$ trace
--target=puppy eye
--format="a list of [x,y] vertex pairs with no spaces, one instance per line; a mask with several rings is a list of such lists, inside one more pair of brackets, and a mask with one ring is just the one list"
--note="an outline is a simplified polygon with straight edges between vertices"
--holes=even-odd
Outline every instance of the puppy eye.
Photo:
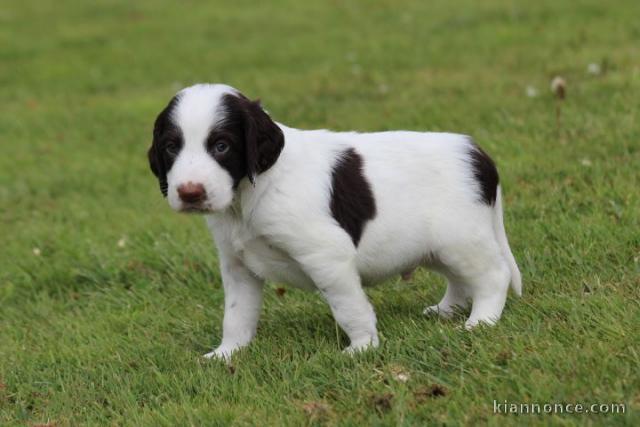
[[223,141],[219,141],[214,144],[213,150],[214,148],[214,153],[218,154],[222,154],[226,153],[229,149],[229,144]]
[[173,141],[169,141],[165,146],[165,150],[168,154],[172,156],[176,156],[178,153],[180,148],[178,144]]

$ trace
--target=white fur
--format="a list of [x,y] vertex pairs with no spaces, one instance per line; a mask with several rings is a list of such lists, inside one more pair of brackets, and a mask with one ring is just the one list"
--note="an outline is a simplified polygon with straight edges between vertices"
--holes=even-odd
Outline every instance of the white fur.
[[[184,134],[185,144],[168,176],[170,205],[178,211],[182,207],[175,188],[189,181],[203,183],[210,198],[208,207],[214,212],[205,217],[217,244],[225,294],[225,307],[222,344],[206,356],[227,357],[237,349],[248,344],[255,334],[261,305],[264,280],[283,282],[309,290],[318,290],[328,302],[336,319],[352,341],[346,351],[355,351],[378,345],[375,313],[361,287],[420,266],[429,267],[445,276],[449,283],[442,302],[425,310],[449,317],[456,307],[466,307],[472,302],[471,314],[465,325],[470,328],[480,323],[494,324],[502,314],[510,281],[517,294],[521,292],[520,275],[504,231],[500,190],[494,207],[479,202],[479,190],[468,159],[470,140],[465,135],[400,131],[371,133],[339,133],[323,130],[303,131],[278,124],[286,137],[284,148],[275,165],[257,177],[254,187],[245,178],[234,193],[231,177],[205,152],[204,141],[209,130],[225,114],[218,109],[221,95],[236,90],[223,85],[198,85],[182,91],[174,119]],[[372,188],[378,214],[366,224],[358,247],[333,218],[329,209],[332,171],[340,153],[351,147],[363,158],[365,176]]]

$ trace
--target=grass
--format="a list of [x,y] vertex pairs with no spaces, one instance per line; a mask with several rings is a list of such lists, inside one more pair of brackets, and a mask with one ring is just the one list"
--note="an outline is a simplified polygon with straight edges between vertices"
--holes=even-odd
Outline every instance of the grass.
[[[0,14],[0,425],[301,425],[540,424],[637,425],[640,420],[640,229],[638,93],[640,89],[639,1],[484,1],[280,2],[63,2],[26,0],[3,5]],[[289,289],[281,296],[273,283],[268,290],[257,340],[233,359],[233,368],[199,358],[220,340],[223,295],[215,253],[201,217],[175,215],[161,198],[144,158],[155,116],[177,88],[201,81],[227,82],[262,101],[277,120],[297,127],[372,130],[398,129],[447,130],[471,134],[497,160],[504,185],[507,229],[524,278],[524,298],[510,298],[499,325],[469,333],[460,329],[463,316],[450,322],[421,316],[423,306],[437,302],[445,289],[442,279],[423,270],[409,283],[397,281],[367,291],[378,313],[382,348],[350,359],[339,352],[347,343],[319,296]],[[626,403],[625,415],[493,415],[493,402]],[[564,75],[568,83],[560,130],[555,127],[555,100],[547,88],[553,75]],[[589,63],[601,64],[599,75],[587,73]],[[527,85],[537,89],[538,97],[525,96]]]

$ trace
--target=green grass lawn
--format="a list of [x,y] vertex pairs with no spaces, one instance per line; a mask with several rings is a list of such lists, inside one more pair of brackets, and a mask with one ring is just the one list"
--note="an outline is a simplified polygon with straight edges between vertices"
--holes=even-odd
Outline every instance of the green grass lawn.
[[[504,1],[260,2],[68,2],[27,0],[3,2],[0,17],[0,425],[305,425],[539,424],[638,425],[640,421],[640,103],[640,1]],[[161,196],[145,159],[154,117],[178,88],[200,81],[229,83],[252,97],[259,97],[275,119],[295,127],[369,131],[393,129],[444,130],[471,134],[498,162],[505,193],[505,219],[513,250],[524,276],[524,298],[510,298],[498,326],[467,332],[460,328],[465,317],[447,321],[421,316],[423,306],[436,303],[445,291],[440,277],[421,270],[410,283],[395,281],[367,291],[378,313],[381,348],[352,358],[339,352],[348,343],[319,296],[269,284],[257,339],[233,358],[233,367],[199,357],[220,341],[223,295],[214,248],[201,217],[175,215]],[[625,403],[623,415],[493,415],[493,402]],[[565,76],[568,86],[559,129],[549,82],[556,75]],[[599,73],[588,73],[591,62],[600,65]]]

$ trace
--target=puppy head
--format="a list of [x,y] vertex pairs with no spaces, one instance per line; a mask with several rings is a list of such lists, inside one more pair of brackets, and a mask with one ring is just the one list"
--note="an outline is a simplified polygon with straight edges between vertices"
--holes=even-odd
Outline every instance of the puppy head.
[[269,169],[276,161],[284,145],[284,138],[281,130],[261,107],[258,101],[251,101],[228,85],[194,85],[180,91],[159,114],[155,122],[153,133],[153,141],[148,153],[151,170],[158,179],[161,191],[173,209],[182,212],[212,212],[224,210],[231,204],[238,186],[245,178],[253,184],[259,174]]

